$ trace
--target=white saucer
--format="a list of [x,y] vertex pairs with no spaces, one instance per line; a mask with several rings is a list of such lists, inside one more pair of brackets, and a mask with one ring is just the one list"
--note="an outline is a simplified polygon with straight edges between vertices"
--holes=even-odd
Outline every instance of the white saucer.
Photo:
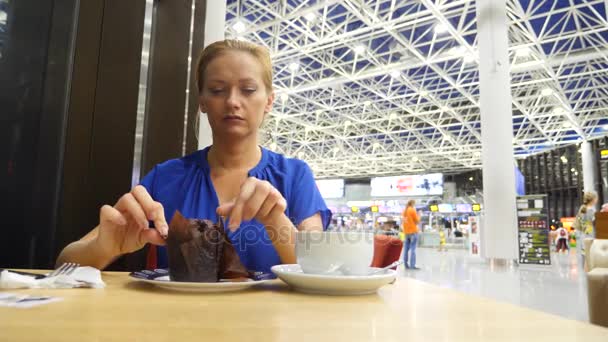
[[[381,287],[394,281],[396,277],[396,271],[392,270],[387,270],[383,273],[367,276],[322,275],[308,274],[302,272],[300,265],[296,264],[275,265],[270,269],[282,280],[295,290],[301,292],[316,294],[333,295],[361,295],[374,293]],[[370,267],[370,271],[377,269]]]
[[213,293],[224,292],[228,292],[244,290],[257,285],[267,282],[269,280],[254,280],[250,279],[245,281],[240,282],[222,281],[214,283],[198,282],[183,282],[171,281],[168,275],[155,278],[154,280],[141,278],[131,275],[134,280],[155,285],[155,286],[166,289],[185,292]]

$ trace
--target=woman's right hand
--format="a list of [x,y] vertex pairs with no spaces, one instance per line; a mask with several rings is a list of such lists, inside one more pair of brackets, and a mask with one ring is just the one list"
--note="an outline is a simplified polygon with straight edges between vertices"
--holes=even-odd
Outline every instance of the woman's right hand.
[[[96,242],[106,255],[115,256],[133,252],[143,248],[146,243],[151,243],[157,245],[164,245],[168,232],[168,226],[166,221],[162,204],[152,199],[145,187],[138,185],[130,192],[122,196],[114,206],[104,205],[100,211],[100,220]],[[153,221],[156,229],[149,227],[149,221]]]

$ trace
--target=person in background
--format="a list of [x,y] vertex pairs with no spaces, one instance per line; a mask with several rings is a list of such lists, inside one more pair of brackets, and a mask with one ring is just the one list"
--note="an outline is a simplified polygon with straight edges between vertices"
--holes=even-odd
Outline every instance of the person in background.
[[574,226],[576,230],[576,244],[579,255],[584,256],[585,254],[583,243],[585,238],[594,238],[594,224],[596,208],[595,207],[598,201],[598,195],[594,192],[585,192],[583,198],[583,202],[577,214]]
[[451,220],[449,218],[445,218],[443,219],[444,225],[444,227],[447,231],[447,236],[449,237],[451,235],[452,231],[452,227]]
[[604,203],[601,208],[600,212],[608,212],[608,203]]
[[407,202],[406,208],[402,214],[403,230],[405,235],[405,239],[404,262],[406,269],[418,269],[416,266],[416,247],[418,239],[418,225],[420,218],[414,206],[416,201],[411,200]]
[[569,239],[569,234],[566,229],[562,226],[561,221],[559,224],[558,222],[558,227],[556,230],[556,236],[555,240],[556,248],[556,252],[559,253],[563,252],[566,253],[569,251],[568,243]]
[[439,252],[443,251],[447,252],[446,241],[446,237],[445,230],[442,228],[440,228],[439,232],[439,236],[440,240],[439,243],[439,248],[438,250]]

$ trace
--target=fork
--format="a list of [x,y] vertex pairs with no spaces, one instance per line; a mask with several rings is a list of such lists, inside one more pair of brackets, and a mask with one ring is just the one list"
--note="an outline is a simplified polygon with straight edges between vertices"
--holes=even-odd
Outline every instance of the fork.
[[53,277],[61,275],[69,275],[73,273],[80,265],[77,263],[63,263],[60,267],[56,269],[45,277]]

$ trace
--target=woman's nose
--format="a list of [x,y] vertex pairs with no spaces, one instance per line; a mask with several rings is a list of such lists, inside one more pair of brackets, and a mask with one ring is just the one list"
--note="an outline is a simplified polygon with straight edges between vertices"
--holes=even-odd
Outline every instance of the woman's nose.
[[238,91],[233,90],[231,91],[230,91],[226,100],[227,105],[231,107],[240,107],[240,104],[241,100],[240,95]]

